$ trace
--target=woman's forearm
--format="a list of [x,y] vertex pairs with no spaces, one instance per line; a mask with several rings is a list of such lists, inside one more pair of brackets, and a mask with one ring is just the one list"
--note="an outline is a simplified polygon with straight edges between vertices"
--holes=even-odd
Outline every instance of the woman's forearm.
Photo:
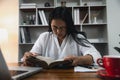
[[78,65],[92,65],[93,63],[93,57],[90,55],[87,55],[83,56],[79,56],[78,58],[79,62],[78,60]]
[[93,57],[92,56],[88,54],[89,55],[81,56],[68,56],[63,60],[68,60],[73,61],[72,64],[74,66],[83,65],[87,65],[85,66],[90,65],[94,64],[93,63]]

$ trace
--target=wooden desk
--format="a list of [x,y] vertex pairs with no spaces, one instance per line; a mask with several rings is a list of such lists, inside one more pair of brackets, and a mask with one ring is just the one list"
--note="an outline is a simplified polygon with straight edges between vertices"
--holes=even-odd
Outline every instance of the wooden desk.
[[104,80],[100,78],[99,78],[97,74],[95,73],[86,73],[74,72],[74,70],[72,69],[65,69],[67,70],[63,69],[51,69],[49,70],[44,70],[40,72],[25,79],[23,80]]
[[[105,80],[103,79],[99,77],[98,77],[97,73],[92,73],[94,72],[90,73],[86,73],[78,72],[74,72],[74,69],[51,69],[47,70],[43,70],[40,72],[33,75],[29,77],[24,79],[25,80]],[[10,66],[12,65],[10,64],[9,64]],[[14,65],[16,65],[15,63]]]

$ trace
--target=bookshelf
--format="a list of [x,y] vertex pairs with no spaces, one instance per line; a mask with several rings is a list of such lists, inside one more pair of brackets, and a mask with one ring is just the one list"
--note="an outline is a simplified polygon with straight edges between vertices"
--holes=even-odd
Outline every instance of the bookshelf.
[[[106,15],[107,17],[106,8],[106,0],[19,0],[19,34],[20,32],[19,39],[19,60],[23,55],[25,51],[29,51],[38,37],[41,33],[48,30],[48,16],[49,14],[55,7],[63,5],[63,6],[67,6],[71,12],[73,17],[75,26],[76,26],[79,31],[83,31],[87,33],[87,39],[100,51],[101,55],[109,54],[108,53],[108,48],[107,31],[107,20]],[[29,40],[24,42],[21,40],[23,40],[21,36],[23,35],[21,34],[27,35],[25,38]],[[28,32],[21,33],[21,28],[26,29],[24,30]]]

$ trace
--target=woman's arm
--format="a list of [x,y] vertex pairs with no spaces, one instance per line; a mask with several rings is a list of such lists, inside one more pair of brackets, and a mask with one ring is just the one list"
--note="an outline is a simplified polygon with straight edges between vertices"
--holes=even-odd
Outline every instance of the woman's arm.
[[88,54],[89,55],[81,56],[69,56],[64,59],[67,60],[72,60],[73,61],[72,65],[75,66],[79,65],[83,65],[87,66],[88,64],[88,66],[93,64],[94,60],[93,62],[93,57],[92,56]]
[[32,56],[37,56],[38,54],[37,53],[29,52],[25,52],[23,58],[20,60],[23,62],[23,66],[33,66],[33,64],[27,60]]
[[30,57],[31,56],[37,56],[38,54],[37,53],[29,52],[25,52],[23,57],[22,60],[23,62],[27,60],[26,59]]

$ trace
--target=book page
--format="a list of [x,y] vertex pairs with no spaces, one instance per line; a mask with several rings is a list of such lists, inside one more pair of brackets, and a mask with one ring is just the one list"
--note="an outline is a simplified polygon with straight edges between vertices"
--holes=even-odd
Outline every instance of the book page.
[[63,61],[63,59],[60,59],[56,60],[50,57],[38,56],[35,57],[46,62],[48,65],[54,62],[61,61]]

